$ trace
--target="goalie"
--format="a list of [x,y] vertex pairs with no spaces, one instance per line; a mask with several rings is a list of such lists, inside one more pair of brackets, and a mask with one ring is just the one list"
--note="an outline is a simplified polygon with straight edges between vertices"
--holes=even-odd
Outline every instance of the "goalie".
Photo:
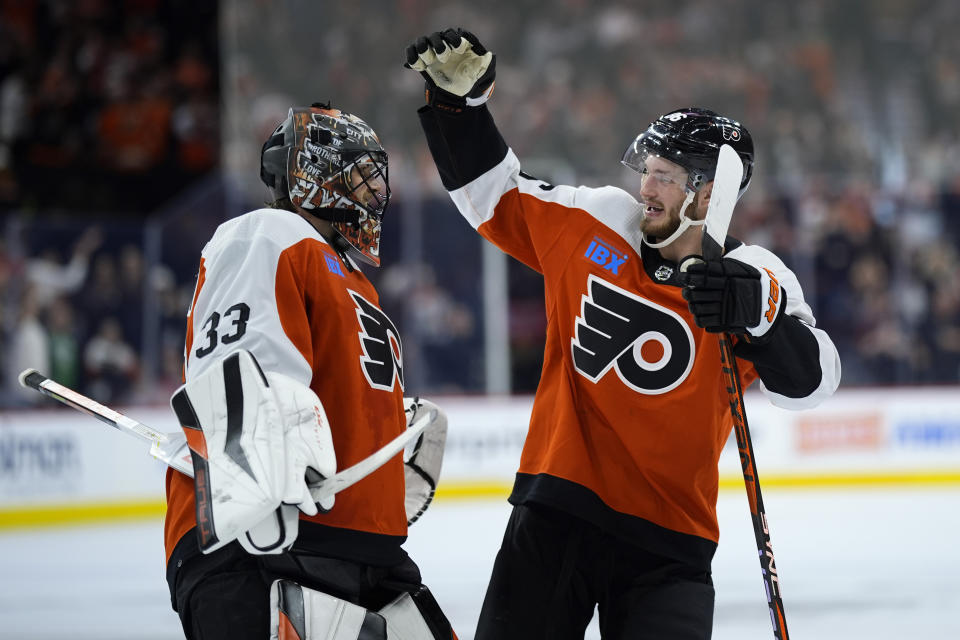
[[[190,446],[195,479],[172,470],[167,471],[165,537],[168,585],[187,638],[251,639],[282,638],[449,640],[455,634],[402,547],[408,526],[428,506],[439,473],[446,430],[444,414],[428,401],[404,399],[402,346],[396,327],[379,306],[377,292],[357,267],[359,261],[379,267],[380,224],[389,199],[387,156],[373,130],[362,120],[324,104],[291,110],[261,148],[261,179],[272,190],[272,204],[221,224],[203,250],[188,322],[185,350],[185,383],[170,401]],[[338,471],[362,462],[426,413],[431,420],[406,458],[396,455],[339,494],[323,483]]]

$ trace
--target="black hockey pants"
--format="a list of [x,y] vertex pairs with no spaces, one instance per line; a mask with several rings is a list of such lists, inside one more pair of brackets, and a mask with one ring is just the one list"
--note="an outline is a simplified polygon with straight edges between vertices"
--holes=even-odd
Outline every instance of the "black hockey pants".
[[497,556],[481,613],[475,640],[582,640],[596,606],[599,612],[599,624],[603,640],[707,640],[711,637],[714,601],[714,591],[710,572],[670,559],[655,555],[608,535],[592,524],[559,511],[540,506],[519,505],[514,507],[501,548]]
[[[415,592],[421,583],[420,571],[410,558],[395,567],[375,567],[349,561],[290,551],[281,555],[250,555],[234,542],[210,555],[193,557],[185,561],[177,574],[174,597],[187,640],[264,640],[269,637],[269,589],[275,579],[284,578],[373,610],[381,608],[403,591]],[[433,622],[449,625],[441,612],[436,608]]]

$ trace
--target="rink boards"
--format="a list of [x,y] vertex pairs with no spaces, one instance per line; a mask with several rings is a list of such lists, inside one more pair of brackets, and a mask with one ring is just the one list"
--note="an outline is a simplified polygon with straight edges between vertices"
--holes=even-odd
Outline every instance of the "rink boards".
[[[758,392],[747,393],[746,407],[763,488],[839,488],[902,485],[960,485],[960,390],[953,388],[842,390],[819,408],[798,413],[775,408]],[[155,516],[163,511],[164,466],[150,457],[144,444],[91,418],[68,409],[51,408],[26,412],[5,412],[0,419],[0,528],[48,525]],[[448,412],[449,432],[438,501],[507,497],[516,470],[532,404],[532,397],[442,397],[434,399]],[[170,409],[131,407],[119,409],[128,415],[163,432],[178,429]],[[743,489],[735,441],[732,436],[720,460],[721,489]]]

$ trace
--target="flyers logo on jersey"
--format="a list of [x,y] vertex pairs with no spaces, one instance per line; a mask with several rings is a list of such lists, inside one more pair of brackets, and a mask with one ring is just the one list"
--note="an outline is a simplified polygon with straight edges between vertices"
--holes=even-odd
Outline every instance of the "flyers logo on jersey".
[[694,343],[690,329],[678,314],[591,274],[587,282],[587,293],[581,298],[581,312],[575,321],[574,337],[571,341],[574,366],[579,373],[595,383],[605,376],[612,367],[625,385],[642,394],[653,395],[665,393],[677,387],[689,374],[693,365]]
[[360,359],[363,372],[371,387],[388,391],[393,391],[395,380],[402,391],[404,383],[403,379],[402,346],[397,328],[381,309],[368,301],[358,293],[348,290],[357,308],[357,316],[361,329],[358,334],[363,352]]

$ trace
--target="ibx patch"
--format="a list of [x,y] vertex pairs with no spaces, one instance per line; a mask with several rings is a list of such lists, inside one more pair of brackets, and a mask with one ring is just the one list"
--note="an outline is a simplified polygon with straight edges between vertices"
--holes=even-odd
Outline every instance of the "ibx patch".
[[324,255],[327,267],[330,272],[334,274],[342,277],[346,277],[342,270],[340,261],[337,257],[331,256],[325,253]]
[[615,249],[608,243],[597,236],[594,236],[584,255],[593,262],[601,266],[615,275],[619,275],[619,268],[627,261],[628,257],[625,253],[622,253]]

